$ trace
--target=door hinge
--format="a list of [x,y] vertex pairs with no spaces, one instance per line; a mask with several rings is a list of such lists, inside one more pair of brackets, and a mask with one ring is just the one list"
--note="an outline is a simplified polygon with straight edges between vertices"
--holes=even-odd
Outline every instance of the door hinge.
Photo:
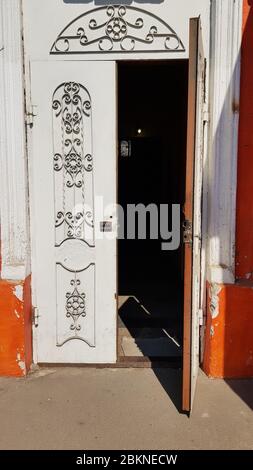
[[34,121],[34,117],[35,117],[38,115],[34,113],[34,108],[36,108],[36,106],[35,105],[31,105],[27,108],[26,115],[26,125],[31,128],[33,127]]
[[192,242],[192,224],[189,220],[185,220],[183,223],[183,242],[186,244],[191,244]]
[[204,322],[204,318],[203,309],[199,309],[198,311],[199,325],[199,326],[203,326]]
[[36,329],[39,325],[39,314],[38,307],[33,307],[32,312],[32,323]]

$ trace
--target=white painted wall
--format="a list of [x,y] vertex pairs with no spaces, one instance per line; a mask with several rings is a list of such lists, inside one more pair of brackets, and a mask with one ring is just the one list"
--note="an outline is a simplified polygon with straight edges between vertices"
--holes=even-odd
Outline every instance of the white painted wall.
[[210,85],[209,89],[210,103],[210,126],[208,156],[206,160],[205,181],[205,189],[207,196],[206,212],[207,216],[206,224],[207,242],[207,277],[210,282],[217,283],[234,283],[235,277],[235,234],[236,212],[237,166],[238,144],[239,105],[240,95],[240,51],[242,35],[242,12],[243,0],[212,0],[210,66]]
[[[33,60],[61,60],[62,56],[49,56],[49,52],[53,43],[62,29],[70,23],[70,21],[87,11],[102,5],[119,4],[124,4],[133,6],[144,9],[158,16],[168,23],[176,32],[183,42],[187,51],[183,54],[169,54],[167,58],[171,55],[175,58],[184,58],[188,57],[189,39],[189,18],[201,16],[202,20],[204,43],[205,50],[208,56],[209,44],[209,29],[210,7],[210,0],[149,0],[146,2],[142,0],[129,2],[129,0],[113,1],[93,1],[83,0],[83,4],[76,0],[34,0],[23,0],[25,32],[25,47],[27,55]],[[103,60],[117,60],[123,58],[116,54],[103,54]],[[146,58],[138,54],[130,53],[131,59]],[[63,60],[78,60],[77,56],[65,56]],[[165,59],[165,54],[156,54],[153,57]],[[90,60],[97,59],[97,56],[88,55]],[[76,1],[76,3],[65,3],[68,2]]]
[[21,4],[20,0],[0,0],[0,131],[0,211],[1,233],[2,279],[17,280],[23,280],[30,272],[29,224],[28,213],[28,186],[25,132],[24,100],[23,58],[22,41],[22,23]]

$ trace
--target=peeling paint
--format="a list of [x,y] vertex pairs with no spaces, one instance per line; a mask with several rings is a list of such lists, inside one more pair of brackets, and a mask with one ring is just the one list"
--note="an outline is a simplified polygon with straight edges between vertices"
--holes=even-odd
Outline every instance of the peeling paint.
[[17,318],[18,318],[19,320],[20,316],[17,310],[15,308],[14,312]]
[[23,286],[21,285],[17,285],[14,290],[14,294],[18,299],[18,300],[22,301],[23,299]]
[[18,364],[20,368],[24,373],[25,371],[25,362],[23,361],[19,361]]
[[17,353],[17,362],[22,372],[25,373],[26,365],[25,367],[25,362],[21,360],[21,356],[20,353]]
[[0,339],[0,376],[7,376],[24,377],[28,371],[32,360],[31,314],[31,296],[30,285],[31,277],[29,276],[23,281],[0,280]]
[[222,289],[220,285],[216,284],[212,284],[209,289],[210,306],[210,310],[212,318],[213,319],[217,318],[219,315],[219,295]]
[[[221,288],[218,305],[219,315],[217,319],[213,320],[210,310],[207,319],[207,334],[205,338],[205,348],[203,362],[203,368],[208,377],[219,378],[232,378],[253,377],[253,352],[252,319],[253,291],[251,287],[247,287],[247,282],[243,285],[239,284],[218,284]],[[214,290],[210,291],[210,284],[207,282],[207,296],[209,300],[209,292],[217,294]],[[209,305],[210,299],[208,302],[208,309]]]

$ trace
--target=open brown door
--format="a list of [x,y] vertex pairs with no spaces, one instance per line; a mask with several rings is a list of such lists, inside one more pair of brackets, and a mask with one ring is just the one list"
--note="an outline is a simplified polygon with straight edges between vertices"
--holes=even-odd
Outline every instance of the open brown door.
[[186,186],[183,229],[184,233],[184,324],[183,347],[183,373],[182,396],[182,409],[187,412],[191,411],[197,379],[199,364],[199,321],[201,308],[200,299],[201,255],[201,208],[203,153],[203,108],[205,97],[205,61],[203,51],[202,34],[200,18],[192,18],[190,22],[189,70],[188,109],[187,145],[186,168]]

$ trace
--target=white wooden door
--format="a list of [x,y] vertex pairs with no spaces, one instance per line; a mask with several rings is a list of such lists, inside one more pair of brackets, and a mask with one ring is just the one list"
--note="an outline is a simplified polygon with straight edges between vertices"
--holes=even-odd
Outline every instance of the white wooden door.
[[[52,62],[32,62],[31,67],[31,98],[35,115],[32,133],[32,152],[31,163],[33,210],[34,225],[32,230],[35,261],[33,268],[38,324],[35,329],[37,348],[37,359],[39,363],[112,363],[116,361],[116,224],[112,208],[106,207],[116,203],[116,89],[115,62],[70,61]],[[109,230],[111,234],[106,234],[103,230]]]

